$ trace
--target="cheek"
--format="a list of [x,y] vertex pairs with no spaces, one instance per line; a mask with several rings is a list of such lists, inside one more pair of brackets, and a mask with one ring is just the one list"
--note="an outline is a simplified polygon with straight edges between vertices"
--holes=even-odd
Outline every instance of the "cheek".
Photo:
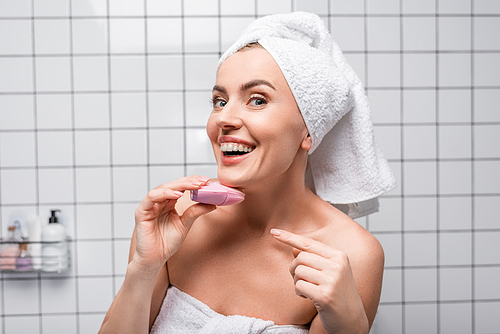
[[283,119],[281,124],[284,124],[280,130],[282,141],[286,138],[286,142],[293,146],[295,150],[300,146],[303,139],[307,134],[307,130],[301,116],[297,117],[290,117],[286,119]]
[[[303,139],[306,135],[307,131],[305,127],[302,123],[289,118],[285,119],[276,120],[275,126],[268,128],[273,130],[271,132],[267,132],[266,141],[272,145],[268,152],[273,154],[273,159],[275,163],[279,160],[284,163],[287,164],[291,163],[294,159],[301,145]],[[298,120],[302,122],[302,119]],[[279,127],[278,124],[282,124]]]
[[217,141],[218,133],[218,128],[216,124],[215,119],[211,116],[210,116],[207,122],[206,131],[209,138],[212,142],[213,143]]

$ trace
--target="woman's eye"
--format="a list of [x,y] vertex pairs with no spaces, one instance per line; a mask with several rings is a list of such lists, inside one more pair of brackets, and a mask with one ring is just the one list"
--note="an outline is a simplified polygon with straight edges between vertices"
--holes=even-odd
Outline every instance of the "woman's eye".
[[267,103],[267,101],[265,99],[261,98],[254,98],[250,100],[249,104],[255,106],[261,106]]
[[222,100],[214,100],[213,103],[213,107],[216,108],[220,108],[224,107],[227,103],[226,101]]

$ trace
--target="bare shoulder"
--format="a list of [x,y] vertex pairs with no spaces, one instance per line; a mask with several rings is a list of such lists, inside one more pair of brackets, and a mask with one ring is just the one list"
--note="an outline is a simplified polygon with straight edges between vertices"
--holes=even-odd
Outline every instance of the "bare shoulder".
[[375,265],[383,265],[384,261],[384,253],[382,247],[377,239],[368,231],[362,226],[346,215],[332,207],[332,218],[321,229],[316,232],[314,237],[326,244],[336,248],[346,253],[351,261],[351,265],[359,263],[364,265],[373,263]]
[[380,298],[384,267],[384,252],[382,247],[378,240],[368,231],[351,218],[340,212],[333,214],[333,219],[326,225],[316,232],[318,234],[312,237],[324,243],[342,251],[347,255],[358,292],[363,302],[370,326],[374,319]]

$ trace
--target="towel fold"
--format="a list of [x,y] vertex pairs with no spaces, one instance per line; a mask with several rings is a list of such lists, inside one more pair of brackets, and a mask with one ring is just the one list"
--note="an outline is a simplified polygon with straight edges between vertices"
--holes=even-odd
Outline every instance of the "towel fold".
[[275,325],[273,321],[267,321],[260,319],[237,315],[229,316],[225,316],[216,312],[200,301],[176,288],[171,286],[168,290],[162,306],[153,326],[150,333],[153,334],[191,334],[195,333],[204,334],[308,334],[308,329],[302,326],[293,326],[295,325],[283,326]]
[[219,61],[219,66],[230,56],[248,44],[257,42],[270,53],[280,68],[285,77],[298,105],[312,140],[312,147],[309,152],[308,169],[306,173],[306,184],[321,198],[334,205],[344,205],[349,215],[354,218],[377,211],[378,207],[377,197],[395,187],[395,180],[386,160],[374,140],[373,127],[368,101],[361,81],[348,63],[319,16],[304,11],[266,16],[252,22],[233,45],[223,54]]

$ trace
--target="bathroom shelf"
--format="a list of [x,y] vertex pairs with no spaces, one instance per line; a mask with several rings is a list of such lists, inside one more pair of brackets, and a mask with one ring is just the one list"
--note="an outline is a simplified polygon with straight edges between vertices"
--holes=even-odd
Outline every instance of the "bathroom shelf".
[[34,273],[38,272],[45,273],[62,273],[68,270],[71,265],[70,238],[66,238],[64,241],[50,242],[42,241],[38,242],[28,241],[8,241],[0,239],[0,248],[3,249],[6,245],[10,244],[17,248],[22,244],[27,244],[29,254],[33,246],[47,250],[39,256],[34,256],[30,254],[26,258],[21,258],[18,256],[11,256],[0,254],[0,272],[5,273]]

